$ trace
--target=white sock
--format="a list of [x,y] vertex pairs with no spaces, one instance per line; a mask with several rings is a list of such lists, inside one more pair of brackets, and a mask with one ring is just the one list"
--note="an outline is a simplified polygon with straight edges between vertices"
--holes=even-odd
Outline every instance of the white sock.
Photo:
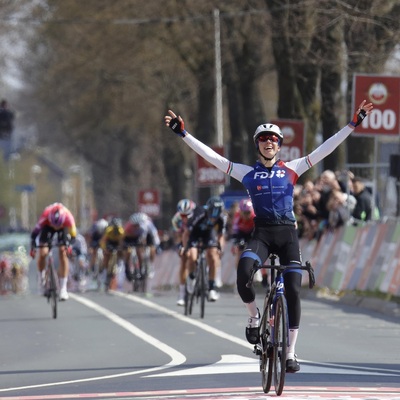
[[251,317],[259,317],[258,309],[255,301],[254,301],[250,303],[245,303],[245,305],[247,309],[250,316]]
[[289,345],[287,349],[287,359],[294,359],[295,357],[295,347],[298,335],[299,328],[296,329],[289,329]]
[[60,288],[61,290],[65,289],[66,291],[67,287],[67,278],[60,278]]
[[179,289],[180,297],[182,297],[183,298],[185,294],[185,284],[181,284],[179,285]]

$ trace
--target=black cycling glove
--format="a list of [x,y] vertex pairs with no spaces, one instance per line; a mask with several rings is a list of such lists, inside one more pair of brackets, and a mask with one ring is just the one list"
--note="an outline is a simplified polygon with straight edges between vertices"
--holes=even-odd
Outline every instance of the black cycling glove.
[[355,127],[359,126],[367,115],[366,111],[363,109],[361,109],[360,112],[356,112],[353,117],[352,121],[349,123]]
[[182,120],[183,121],[179,120],[177,117],[170,120],[169,126],[175,133],[182,137],[186,136],[186,132],[184,128],[184,121]]

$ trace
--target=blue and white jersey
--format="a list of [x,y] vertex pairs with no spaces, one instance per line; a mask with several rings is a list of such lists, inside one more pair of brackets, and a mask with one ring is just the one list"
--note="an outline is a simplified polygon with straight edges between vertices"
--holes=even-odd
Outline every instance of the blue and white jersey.
[[260,220],[268,224],[295,224],[295,217],[293,211],[293,194],[294,186],[299,178],[303,173],[328,155],[340,145],[351,133],[355,127],[349,124],[327,140],[311,153],[307,156],[286,162],[279,160],[270,168],[265,167],[261,162],[257,162],[254,166],[249,166],[242,164],[232,162],[220,155],[188,133],[183,139],[193,150],[217,168],[241,182],[245,187],[251,198],[256,216],[255,221]]

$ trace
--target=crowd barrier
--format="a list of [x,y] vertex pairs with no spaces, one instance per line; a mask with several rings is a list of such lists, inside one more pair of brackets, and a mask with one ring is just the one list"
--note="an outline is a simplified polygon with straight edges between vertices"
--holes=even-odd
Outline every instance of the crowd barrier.
[[[348,226],[339,228],[331,232],[327,232],[318,240],[300,240],[303,261],[310,261],[315,271],[316,283],[318,287],[326,287],[335,291],[349,290],[372,291],[378,291],[396,296],[400,295],[400,223],[390,222],[361,226]],[[155,276],[150,284],[154,288],[178,286],[179,258],[175,250],[166,250],[156,257],[155,264]],[[234,285],[236,278],[236,264],[235,259],[230,250],[232,244],[228,241],[222,258],[220,276],[223,285]]]

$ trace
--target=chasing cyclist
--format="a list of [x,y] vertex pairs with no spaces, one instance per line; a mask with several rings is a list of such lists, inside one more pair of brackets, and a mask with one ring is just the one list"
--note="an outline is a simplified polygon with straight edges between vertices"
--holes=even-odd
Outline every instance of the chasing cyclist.
[[197,207],[193,210],[193,214],[189,219],[183,235],[183,245],[187,253],[187,264],[188,276],[186,282],[186,288],[189,294],[193,293],[195,285],[195,275],[194,273],[198,256],[198,246],[199,241],[203,242],[206,247],[206,258],[209,269],[209,287],[208,300],[214,302],[218,300],[219,296],[215,283],[216,274],[221,262],[221,253],[225,243],[225,237],[227,220],[227,216],[223,214],[224,206],[223,200],[219,196],[214,196],[208,199],[205,207]]
[[145,247],[149,247],[150,251],[150,268],[148,272],[150,279],[154,273],[154,261],[157,249],[160,245],[161,242],[159,236],[158,231],[151,218],[147,214],[140,212],[131,215],[124,227],[125,233],[123,241],[125,270],[126,278],[131,282],[133,278],[129,262],[132,251],[132,247],[135,247],[140,265],[142,265],[145,253]]
[[[287,162],[282,161],[277,157],[284,139],[280,128],[274,124],[266,123],[259,126],[252,137],[260,160],[253,166],[234,163],[223,157],[185,131],[183,119],[169,109],[169,115],[165,116],[165,124],[181,137],[188,146],[214,166],[238,180],[245,186],[251,198],[256,216],[254,234],[240,258],[237,273],[238,292],[248,311],[250,317],[246,329],[246,339],[256,345],[259,341],[260,314],[256,304],[254,287],[246,287],[255,260],[262,265],[272,252],[278,255],[281,265],[301,265],[301,258],[293,208],[293,196],[294,186],[301,175],[336,149],[372,111],[373,105],[364,100],[355,112],[352,121],[307,156]],[[300,322],[301,306],[300,301],[301,273],[294,270],[288,270],[284,276],[284,281],[288,306],[289,328],[289,346],[287,351],[286,372],[299,372],[300,367],[295,354],[295,348]]]
[[37,266],[40,278],[40,289],[43,294],[44,290],[45,277],[43,273],[46,266],[46,258],[49,252],[49,248],[44,245],[51,245],[53,237],[56,234],[59,247],[59,260],[60,264],[58,273],[60,284],[60,290],[59,299],[64,301],[68,299],[67,283],[69,270],[68,261],[68,250],[71,243],[75,240],[76,234],[76,227],[74,218],[71,212],[61,203],[53,203],[45,208],[31,234],[31,257],[34,258],[36,253],[36,240],[39,236],[39,254],[37,262]]
[[98,249],[101,249],[100,242],[108,225],[108,220],[101,218],[93,223],[90,230],[89,235],[89,255],[90,261],[89,266],[90,270],[95,274],[99,272],[96,268],[96,264],[99,263],[98,256]]
[[187,271],[186,267],[187,261],[187,254],[184,250],[184,247],[182,242],[183,238],[183,234],[187,225],[188,219],[193,215],[193,211],[196,207],[196,205],[192,200],[188,199],[181,199],[177,204],[177,211],[172,218],[171,222],[174,235],[174,240],[178,247],[178,253],[180,258],[179,279],[179,293],[177,303],[178,306],[185,306],[185,284],[187,276]]
[[106,291],[109,289],[116,275],[115,265],[110,266],[109,264],[113,253],[117,251],[117,261],[121,256],[124,234],[124,229],[122,225],[122,220],[114,216],[105,230],[100,242],[101,247],[104,255],[103,262],[100,273],[102,273],[105,269],[107,274],[106,278],[105,287]]

